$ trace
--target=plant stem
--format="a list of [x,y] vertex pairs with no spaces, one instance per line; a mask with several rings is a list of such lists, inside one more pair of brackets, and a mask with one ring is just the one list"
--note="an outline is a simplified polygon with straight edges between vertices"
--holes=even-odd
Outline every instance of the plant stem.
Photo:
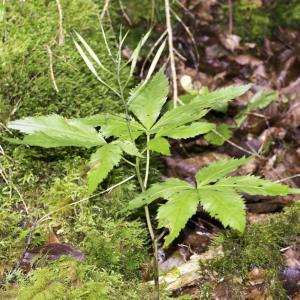
[[147,140],[146,157],[146,166],[144,182],[144,187],[146,190],[148,181],[149,174],[150,158],[150,152],[148,146],[148,144],[150,140],[150,137],[148,133],[147,136]]
[[[155,300],[159,300],[159,280],[158,257],[158,249],[157,240],[155,236],[152,224],[148,206],[146,204],[145,208],[145,213],[146,221],[149,233],[152,241],[153,253],[154,284],[155,283],[153,299]],[[142,192],[144,192],[147,188],[149,174],[150,162],[150,152],[148,148],[148,143],[151,135],[147,134],[146,157],[146,167],[144,181],[143,181],[140,170],[140,161],[139,157],[136,157],[136,161],[135,165],[136,175]],[[118,54],[117,69],[117,79],[120,91],[120,97],[123,103],[125,111],[126,117],[126,121],[129,134],[132,142],[134,143],[134,141],[131,130],[129,115],[128,106],[125,100],[124,93],[124,88],[121,83],[120,73],[121,67],[121,47],[122,43],[120,43]]]
[[166,22],[168,37],[169,53],[170,59],[170,63],[172,75],[173,95],[173,100],[174,108],[178,107],[177,106],[178,98],[178,93],[177,80],[175,62],[174,52],[173,39],[173,35],[171,22],[170,9],[170,4],[169,0],[165,0],[165,10]]

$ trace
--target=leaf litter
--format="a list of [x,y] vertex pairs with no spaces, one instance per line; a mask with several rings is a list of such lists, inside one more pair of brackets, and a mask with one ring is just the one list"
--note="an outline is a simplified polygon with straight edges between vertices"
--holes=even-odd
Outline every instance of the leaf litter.
[[[229,143],[224,138],[219,147],[214,146],[211,141],[202,137],[184,140],[180,142],[170,141],[172,155],[162,158],[165,166],[165,178],[174,177],[194,184],[196,173],[209,164],[224,158],[239,157],[252,153],[254,159],[231,175],[242,175],[253,174],[277,182],[282,182],[293,188],[300,186],[300,130],[300,83],[299,60],[296,49],[300,39],[300,33],[288,28],[280,29],[276,38],[270,39],[266,37],[262,45],[243,42],[239,36],[233,34],[225,33],[216,20],[218,1],[181,1],[181,6],[184,7],[183,22],[192,31],[200,58],[198,61],[193,42],[179,23],[174,30],[174,45],[181,56],[176,58],[179,92],[182,96],[190,90],[199,91],[205,88],[211,90],[233,84],[253,84],[252,89],[229,104],[228,110],[210,113],[208,121],[227,125],[232,134],[228,136]],[[221,224],[207,215],[199,206],[196,214],[188,223],[177,239],[166,249],[161,249],[160,269],[164,274],[185,265],[196,255],[200,258],[210,247],[211,240],[222,228]],[[247,223],[266,223],[275,215],[298,200],[296,196],[283,196],[273,197],[245,195],[247,210]],[[300,294],[300,286],[294,283],[300,281],[300,272],[298,268],[300,248],[294,247],[282,252],[288,266],[281,272],[289,295],[293,295],[295,300]],[[255,268],[249,272],[249,279],[242,297],[246,299],[272,299],[264,280],[267,270]],[[182,280],[181,276],[177,276],[176,289],[170,283],[169,288],[177,291],[177,296],[185,289],[192,291],[193,281],[198,279]],[[227,284],[220,283],[213,293],[213,299],[233,299],[231,294],[223,287]],[[167,74],[170,75],[170,71],[167,67]],[[291,259],[295,265],[291,267]]]

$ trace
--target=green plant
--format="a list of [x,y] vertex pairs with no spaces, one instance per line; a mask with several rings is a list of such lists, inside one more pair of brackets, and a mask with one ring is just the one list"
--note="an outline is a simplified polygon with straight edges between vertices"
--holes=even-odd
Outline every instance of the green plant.
[[[140,49],[150,34],[147,33],[129,59],[131,63],[131,70],[125,84],[121,80],[122,69],[128,64],[121,62],[121,51],[124,38],[120,38],[118,55],[114,60],[116,67],[115,71],[118,90],[112,87],[104,81],[95,66],[105,73],[113,73],[105,68],[91,48],[80,35],[76,33],[78,40],[75,44],[82,57],[91,71],[100,82],[105,85],[120,98],[124,106],[124,114],[105,113],[78,119],[67,119],[55,114],[49,116],[29,117],[7,123],[8,127],[26,134],[23,140],[7,138],[10,142],[47,148],[73,146],[73,147],[96,148],[90,159],[87,177],[89,194],[93,193],[97,187],[107,176],[112,169],[122,160],[134,168],[142,193],[129,204],[129,210],[144,206],[149,232],[153,243],[155,272],[156,295],[158,299],[157,240],[151,222],[148,206],[151,202],[159,198],[165,198],[169,201],[158,209],[158,228],[164,227],[169,229],[169,234],[165,239],[165,246],[169,245],[177,236],[188,220],[196,211],[199,202],[212,216],[216,217],[226,226],[230,226],[242,232],[245,227],[245,211],[242,197],[237,193],[244,192],[251,194],[274,195],[282,195],[297,192],[283,185],[277,184],[252,176],[225,177],[249,159],[221,161],[202,170],[196,174],[197,187],[176,179],[170,179],[163,183],[156,184],[147,190],[149,177],[150,157],[152,151],[168,155],[170,154],[170,146],[167,138],[178,139],[184,139],[207,133],[214,129],[215,125],[202,119],[210,110],[239,96],[249,89],[251,85],[224,88],[213,92],[195,96],[185,105],[168,110],[165,114],[161,115],[162,109],[166,102],[168,93],[168,81],[162,69],[151,78],[153,72],[164,48],[164,42],[158,50],[145,80],[132,90],[127,100],[125,96],[126,89],[133,73]],[[145,167],[143,177],[141,171],[142,159]],[[108,46],[108,53],[112,54]],[[134,157],[133,162],[130,157]]]

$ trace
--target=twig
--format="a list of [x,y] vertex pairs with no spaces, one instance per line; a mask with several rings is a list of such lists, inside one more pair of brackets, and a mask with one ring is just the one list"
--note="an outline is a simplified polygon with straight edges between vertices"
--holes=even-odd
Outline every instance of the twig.
[[285,181],[299,177],[300,177],[300,174],[297,174],[287,177],[274,181],[276,183],[284,182]]
[[174,48],[174,52],[176,56],[179,56],[177,57],[183,61],[187,61],[187,57],[186,59],[176,48]]
[[166,22],[168,37],[169,51],[170,59],[170,63],[172,75],[173,95],[173,100],[174,108],[178,107],[177,106],[178,98],[178,92],[177,81],[176,70],[174,53],[173,40],[173,35],[171,23],[170,8],[170,4],[169,0],[165,0],[165,10]]
[[225,137],[217,131],[213,129],[212,132],[213,132],[217,135],[223,139],[228,143],[240,150],[248,154],[253,155],[261,159],[265,159],[264,157],[255,152],[252,152],[242,147],[231,141]]
[[232,34],[233,30],[233,17],[232,4],[232,0],[228,0],[228,33],[231,34]]
[[78,204],[91,199],[97,196],[110,192],[117,187],[125,183],[135,177],[135,175],[132,175],[120,182],[112,186],[105,190],[82,199],[71,203],[66,205],[51,212],[50,212],[42,217],[36,222],[37,224],[42,222],[55,213],[64,209],[67,207],[72,206],[74,206]]
[[63,13],[61,5],[60,0],[56,0],[57,7],[59,16],[59,34],[58,45],[62,47],[64,44],[64,39],[63,22]]
[[176,13],[175,11],[171,9],[171,12],[172,14],[183,27],[184,29],[187,33],[191,40],[195,50],[197,62],[198,64],[199,57],[199,53],[195,39],[192,33],[189,28],[184,22]]
[[105,0],[105,4],[104,5],[100,16],[100,20],[101,20],[103,19],[105,15],[108,10],[108,8],[110,4],[110,0]]
[[133,24],[129,16],[126,11],[122,1],[123,0],[119,0],[119,4],[123,15],[126,21],[128,22],[129,26],[132,26]]
[[53,65],[53,56],[51,48],[47,45],[46,44],[46,48],[49,56],[49,61],[50,75],[53,85],[54,88],[57,93],[59,92],[59,89],[58,89],[54,74]]

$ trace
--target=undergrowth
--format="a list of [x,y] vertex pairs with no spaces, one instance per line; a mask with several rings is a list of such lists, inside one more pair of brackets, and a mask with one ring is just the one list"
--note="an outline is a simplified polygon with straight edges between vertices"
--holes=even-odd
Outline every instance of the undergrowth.
[[248,226],[244,234],[241,236],[232,231],[224,231],[221,235],[217,236],[213,242],[214,245],[222,245],[224,253],[224,257],[215,259],[207,263],[203,263],[201,267],[204,273],[208,270],[210,274],[216,272],[218,278],[224,278],[233,284],[237,278],[241,278],[243,282],[239,287],[240,291],[244,288],[244,284],[247,280],[250,272],[253,268],[257,267],[267,271],[267,275],[265,282],[271,295],[276,299],[287,299],[286,293],[279,278],[279,273],[284,265],[283,257],[280,250],[290,245],[291,240],[300,232],[300,205],[297,203],[291,207],[286,209],[285,212],[274,215],[271,220],[263,223],[255,224]]
[[[125,220],[126,215],[120,213],[134,193],[135,187],[134,182],[117,189],[106,196],[100,195],[74,206],[68,206],[72,202],[81,200],[87,197],[87,189],[82,175],[86,172],[84,163],[89,153],[78,150],[28,148],[9,144],[1,141],[0,168],[1,172],[0,181],[1,188],[0,205],[0,299],[48,299],[44,296],[50,294],[50,299],[132,299],[137,299],[136,282],[141,279],[141,268],[148,259],[146,232],[140,221],[131,221]],[[0,72],[5,75],[1,78],[0,107],[0,122],[5,123],[9,117],[57,113],[72,117],[84,116],[91,113],[104,112],[109,109],[119,111],[119,102],[106,87],[99,85],[87,69],[73,43],[71,33],[74,28],[84,34],[88,41],[109,67],[111,60],[104,53],[105,45],[99,29],[98,14],[105,1],[81,0],[77,1],[61,0],[63,14],[64,46],[58,46],[58,14],[56,1],[37,1],[6,1],[1,40]],[[19,271],[13,271],[24,252],[32,226],[36,221],[57,210],[37,226],[33,233],[29,251],[36,246],[42,246],[47,242],[49,230],[55,231],[62,243],[67,243],[86,254],[86,260],[81,263],[68,259],[41,266],[30,272],[29,279]],[[52,52],[54,78],[58,88],[58,93],[50,76],[49,57],[46,47],[48,45]],[[118,172],[107,179],[104,186],[110,186],[118,182],[122,175]],[[107,39],[114,46],[114,34],[106,30]],[[24,202],[28,206],[29,213],[25,213]]]
[[[264,37],[274,34],[276,37],[276,32],[280,27],[283,28],[289,27],[295,29],[299,29],[300,13],[300,5],[298,0],[283,1],[279,0],[271,1],[268,3],[263,4],[263,1],[238,0],[240,1],[233,1],[233,19],[234,33],[238,34],[246,41],[256,41],[260,42],[263,41]],[[227,11],[225,15],[227,15]]]

